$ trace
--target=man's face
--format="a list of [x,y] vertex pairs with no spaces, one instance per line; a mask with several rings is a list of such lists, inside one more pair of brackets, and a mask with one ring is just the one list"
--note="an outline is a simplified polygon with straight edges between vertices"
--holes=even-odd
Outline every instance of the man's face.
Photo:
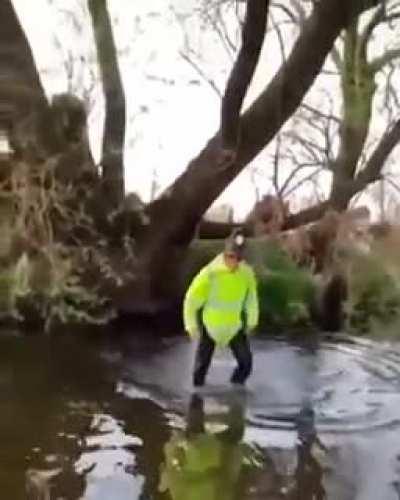
[[237,253],[233,252],[225,252],[224,255],[224,260],[226,265],[230,271],[235,271],[238,267],[241,260],[241,258]]

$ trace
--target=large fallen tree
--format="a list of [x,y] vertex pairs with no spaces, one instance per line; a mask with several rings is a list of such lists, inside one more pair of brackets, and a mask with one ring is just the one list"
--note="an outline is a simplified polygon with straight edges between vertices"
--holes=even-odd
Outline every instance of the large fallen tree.
[[[132,266],[133,279],[124,282],[113,299],[119,308],[135,311],[148,310],[156,311],[160,308],[170,304],[180,285],[178,277],[182,258],[206,210],[227,186],[270,141],[296,109],[319,73],[338,35],[364,11],[376,5],[375,0],[327,0],[315,3],[312,12],[306,21],[290,55],[269,84],[248,110],[240,117],[242,102],[256,65],[264,38],[269,3],[261,0],[248,0],[247,13],[244,25],[242,47],[228,83],[221,113],[221,131],[214,136],[196,158],[192,160],[183,174],[157,199],[142,210],[139,218],[129,211],[109,217],[105,213],[100,214],[97,226],[110,238],[112,230],[116,242],[120,245],[125,235],[135,235],[135,262]],[[118,172],[110,173],[110,177],[120,181],[120,162],[115,162]],[[98,50],[105,46],[98,37]],[[34,66],[33,57],[30,64]]]

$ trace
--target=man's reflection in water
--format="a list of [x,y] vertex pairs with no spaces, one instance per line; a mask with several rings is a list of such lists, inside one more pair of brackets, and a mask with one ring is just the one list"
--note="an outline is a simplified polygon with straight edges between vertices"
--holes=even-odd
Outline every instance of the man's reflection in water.
[[161,470],[160,491],[164,492],[169,491],[172,500],[238,500],[243,498],[240,478],[243,467],[254,467],[257,459],[255,451],[242,442],[245,427],[244,418],[245,404],[244,395],[233,394],[228,404],[229,410],[217,424],[225,424],[223,430],[213,432],[206,429],[203,398],[198,395],[192,396],[189,409],[186,432],[175,433],[165,447],[165,460]]
[[[322,483],[323,477],[323,468],[315,454],[316,452],[325,453],[326,449],[317,436],[314,411],[311,405],[305,404],[295,418],[297,435],[296,456],[296,466],[291,476],[279,475],[273,457],[273,449],[255,449],[242,442],[246,424],[244,420],[245,400],[236,396],[229,403],[229,411],[214,423],[224,424],[223,430],[212,432],[211,422],[206,426],[204,408],[204,399],[195,394],[191,399],[185,431],[175,432],[164,448],[165,459],[161,469],[159,489],[162,493],[169,492],[171,500],[276,500],[280,499],[301,500],[325,500],[326,494]],[[265,428],[262,432],[269,433]]]
[[322,500],[326,498],[326,494],[322,484],[323,476],[323,469],[321,465],[315,457],[315,452],[319,450],[324,453],[327,451],[325,447],[318,437],[315,426],[315,414],[311,404],[305,404],[299,413],[296,420],[296,426],[298,435],[297,440],[297,464],[294,479],[294,484],[289,497],[293,500]]

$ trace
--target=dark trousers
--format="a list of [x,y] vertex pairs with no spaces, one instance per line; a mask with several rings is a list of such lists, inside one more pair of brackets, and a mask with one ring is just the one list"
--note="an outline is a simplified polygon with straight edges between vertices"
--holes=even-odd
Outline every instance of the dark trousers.
[[[237,366],[231,377],[231,383],[244,384],[252,370],[252,354],[250,350],[248,339],[245,332],[241,331],[230,341],[229,346],[237,362]],[[193,382],[195,386],[203,386],[212,358],[215,348],[215,343],[203,326],[202,334],[197,351],[195,361],[195,365],[193,377]]]

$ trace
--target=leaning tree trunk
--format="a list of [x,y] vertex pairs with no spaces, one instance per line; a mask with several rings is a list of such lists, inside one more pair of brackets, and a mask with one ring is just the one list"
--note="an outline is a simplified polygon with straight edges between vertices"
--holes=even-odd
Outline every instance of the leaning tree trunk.
[[368,63],[366,53],[359,50],[360,38],[358,31],[358,19],[347,28],[344,39],[344,58],[341,76],[341,87],[343,98],[343,112],[339,134],[340,141],[339,152],[336,160],[332,165],[333,179],[330,197],[330,205],[335,209],[340,211],[346,209],[352,197],[351,188],[369,131],[372,113],[372,103],[376,88],[374,72]]
[[48,105],[28,40],[10,0],[1,0],[0,5],[0,17],[2,24],[0,32],[0,121],[0,127],[3,133],[7,135],[10,142],[14,142],[13,138],[15,124],[40,110],[46,109]]
[[104,187],[112,206],[118,206],[124,198],[124,165],[123,161],[126,124],[126,103],[124,90],[118,63],[117,51],[114,39],[110,17],[107,9],[106,0],[87,0],[92,22],[105,99],[105,118],[101,164],[103,172]]
[[291,54],[265,90],[242,117],[240,121],[240,140],[234,160],[228,163],[221,163],[221,137],[219,133],[210,140],[198,157],[192,160],[184,173],[156,200],[146,208],[147,222],[146,230],[139,244],[142,266],[149,275],[146,285],[150,295],[163,292],[153,285],[161,280],[164,285],[171,279],[166,271],[180,264],[182,253],[193,237],[197,225],[208,208],[227,186],[243,169],[271,140],[296,109],[316,78],[339,33],[357,16],[369,7],[375,5],[375,0],[326,0],[316,4],[312,14],[305,24]]
[[[74,164],[68,167],[69,171],[79,167],[78,162],[85,163],[92,162],[87,137],[85,110],[82,103],[76,97],[66,94],[54,96],[51,105],[47,100],[34,59],[29,42],[13,7],[11,0],[0,0],[0,14],[2,21],[2,28],[0,32],[0,127],[4,127],[9,134],[11,144],[19,155],[23,156],[30,161],[41,162],[53,155],[68,154],[73,148],[74,158]],[[83,150],[77,154],[77,147]]]
[[179,244],[187,244],[191,239],[197,223],[208,208],[227,186],[243,169],[270,141],[296,109],[318,74],[338,35],[352,17],[358,15],[371,4],[363,0],[339,0],[326,0],[317,4],[312,14],[305,24],[290,56],[275,76],[272,81],[241,119],[241,138],[236,161],[228,167],[219,168],[219,152],[220,138],[218,134],[211,139],[198,157],[192,160],[185,172],[166,191],[160,198],[148,206],[148,213],[150,220],[148,235],[148,243],[154,245],[155,240]]

